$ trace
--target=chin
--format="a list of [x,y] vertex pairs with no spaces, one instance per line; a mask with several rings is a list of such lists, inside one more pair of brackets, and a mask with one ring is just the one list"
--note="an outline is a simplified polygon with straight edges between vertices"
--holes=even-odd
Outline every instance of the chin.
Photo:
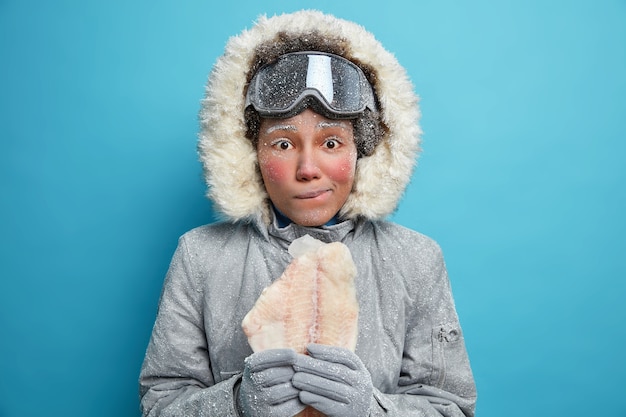
[[304,220],[300,219],[300,220],[293,221],[300,226],[311,227],[318,227],[323,225],[328,221],[319,221],[310,219]]
[[299,225],[307,227],[316,227],[321,226],[325,224],[332,219],[333,215],[326,213],[313,212],[313,213],[296,215],[292,220]]

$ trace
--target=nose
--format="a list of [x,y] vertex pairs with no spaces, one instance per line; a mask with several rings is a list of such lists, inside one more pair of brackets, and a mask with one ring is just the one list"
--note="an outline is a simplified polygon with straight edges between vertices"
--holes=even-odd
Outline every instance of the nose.
[[296,174],[298,181],[309,181],[320,178],[321,174],[320,168],[317,160],[314,153],[311,149],[303,149],[299,155],[298,160],[298,164]]

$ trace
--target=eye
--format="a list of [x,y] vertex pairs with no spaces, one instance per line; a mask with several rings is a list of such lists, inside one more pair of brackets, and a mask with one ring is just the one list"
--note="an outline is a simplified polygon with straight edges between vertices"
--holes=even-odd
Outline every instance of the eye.
[[327,149],[334,149],[339,146],[340,143],[335,139],[329,139],[325,141],[325,145]]
[[293,147],[291,143],[287,140],[283,139],[281,139],[272,143],[272,146],[280,150],[288,150],[292,148]]

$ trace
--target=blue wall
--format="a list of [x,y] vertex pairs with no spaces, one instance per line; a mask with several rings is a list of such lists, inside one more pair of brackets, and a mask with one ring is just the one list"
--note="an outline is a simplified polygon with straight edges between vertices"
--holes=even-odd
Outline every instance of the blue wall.
[[312,6],[358,22],[374,32],[407,68],[422,99],[424,151],[412,183],[394,219],[436,238],[444,249],[479,389],[478,416],[626,416],[626,329],[625,204],[626,190],[626,3],[622,0],[578,1],[431,1],[341,2],[240,1],[234,6],[213,6],[207,1],[3,1],[0,9],[0,417],[63,416],[138,416],[137,376],[152,324],[162,281],[178,236],[188,229],[213,220],[195,153],[198,107],[207,73],[229,37],[249,26],[257,16]]

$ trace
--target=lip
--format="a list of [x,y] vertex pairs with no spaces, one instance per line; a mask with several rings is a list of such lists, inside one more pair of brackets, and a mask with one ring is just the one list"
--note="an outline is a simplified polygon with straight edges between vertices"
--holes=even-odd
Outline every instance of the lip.
[[316,190],[303,193],[299,194],[294,197],[297,199],[313,199],[325,194],[326,193],[330,191],[331,190],[325,189],[321,189],[323,190]]

